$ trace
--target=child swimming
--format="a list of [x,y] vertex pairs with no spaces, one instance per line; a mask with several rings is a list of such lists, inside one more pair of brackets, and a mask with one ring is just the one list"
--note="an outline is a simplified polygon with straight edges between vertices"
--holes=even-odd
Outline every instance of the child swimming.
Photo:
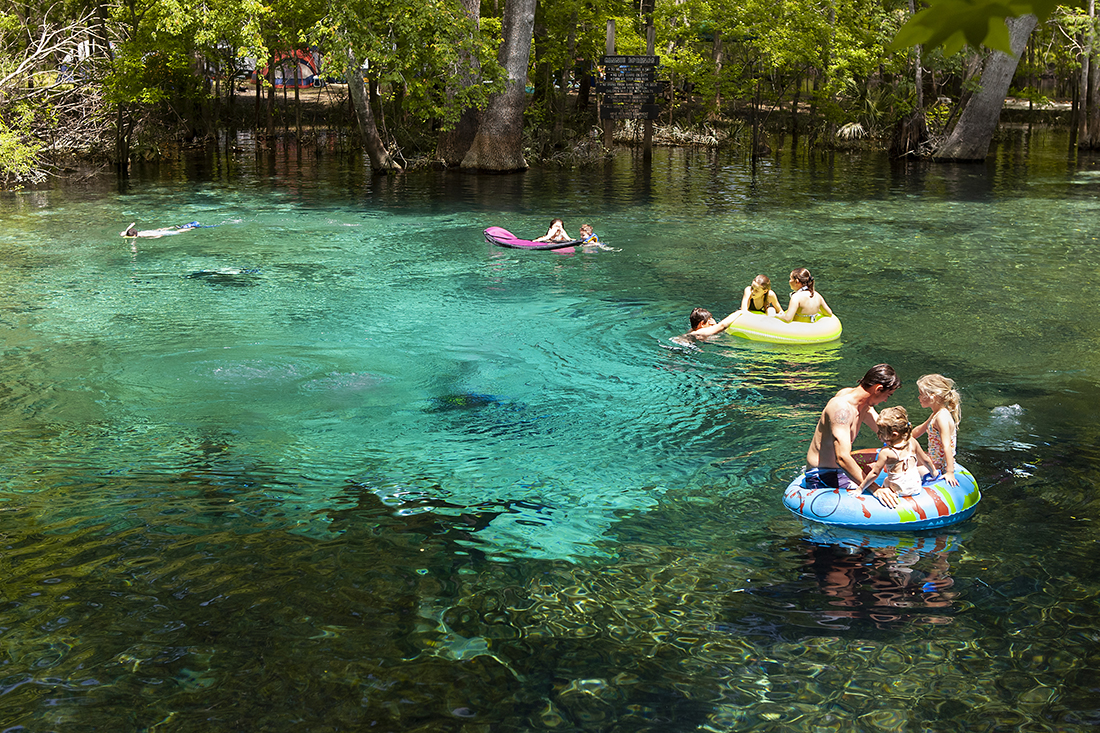
[[765,313],[770,316],[783,312],[776,295],[771,289],[771,279],[762,274],[756,276],[750,285],[745,288],[741,304],[741,310]]
[[812,322],[821,315],[832,316],[833,313],[820,293],[815,291],[814,278],[806,268],[797,268],[791,272],[789,284],[792,292],[787,310],[775,316],[788,323],[794,320]]
[[934,464],[913,436],[913,431],[905,408],[899,406],[882,409],[877,421],[877,434],[886,443],[871,466],[860,487],[861,492],[871,486],[884,468],[888,473],[882,485],[872,493],[885,505],[892,508],[898,506],[898,497],[912,496],[921,492],[922,476],[918,464],[925,466],[930,472],[935,470]]
[[581,240],[581,245],[586,251],[590,251],[594,248],[609,251],[621,251],[618,249],[607,246],[600,242],[597,234],[595,234],[591,225],[586,223],[581,225],[579,232],[579,236]]
[[740,312],[732,313],[720,322],[716,322],[711,313],[703,308],[696,308],[689,314],[690,331],[683,335],[682,339],[689,337],[696,339],[705,339],[719,334],[726,330]]
[[957,486],[959,482],[955,476],[955,457],[957,445],[957,424],[961,417],[960,395],[956,389],[954,381],[939,374],[927,374],[917,380],[920,405],[925,408],[932,408],[932,413],[927,420],[913,430],[913,436],[918,437],[927,432],[928,453],[934,465],[950,485]]

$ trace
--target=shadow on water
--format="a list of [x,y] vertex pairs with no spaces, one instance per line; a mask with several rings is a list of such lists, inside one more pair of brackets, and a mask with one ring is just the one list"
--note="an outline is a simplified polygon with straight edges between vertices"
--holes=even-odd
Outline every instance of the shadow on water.
[[230,287],[253,287],[259,284],[259,280],[255,276],[259,274],[259,269],[220,268],[213,270],[201,270],[193,272],[187,275],[187,279],[199,280],[211,286]]

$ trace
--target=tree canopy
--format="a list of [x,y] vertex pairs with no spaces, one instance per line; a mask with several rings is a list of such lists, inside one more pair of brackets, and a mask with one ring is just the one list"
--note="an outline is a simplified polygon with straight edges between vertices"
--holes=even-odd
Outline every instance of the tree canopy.
[[[307,137],[321,128],[352,139],[356,125],[350,112],[376,130],[372,160],[405,151],[431,156],[442,136],[462,123],[468,127],[507,84],[513,108],[523,110],[522,139],[508,134],[526,149],[512,158],[552,156],[590,129],[615,124],[600,119],[590,94],[605,50],[607,24],[613,20],[618,54],[645,54],[648,24],[652,23],[658,57],[656,104],[666,125],[753,124],[808,131],[813,139],[835,138],[838,132],[882,136],[921,105],[919,99],[962,101],[967,96],[981,48],[1008,50],[1007,18],[1034,14],[1041,23],[1013,85],[1017,93],[1036,100],[1048,94],[1083,98],[1086,59],[1093,53],[1092,19],[1063,6],[1082,6],[1086,0],[1007,0],[657,0],[563,0],[535,5],[527,66],[505,72],[501,55],[510,13],[527,0],[415,0],[16,0],[0,13],[0,176],[12,181],[40,179],[59,153],[75,152],[107,159],[124,169],[131,159],[164,156],[174,141],[215,140],[227,130],[252,126],[263,145],[281,134]],[[289,53],[313,55],[323,67],[315,83],[328,85],[329,108],[305,127],[285,96],[276,95],[263,71]],[[464,158],[454,136],[447,147],[447,165]],[[948,122],[952,114],[947,108],[930,111],[932,121]],[[237,93],[255,96],[255,105],[233,105]],[[355,80],[366,83],[361,95],[352,94]],[[967,45],[973,54],[954,54]]]
[[947,54],[956,53],[968,44],[975,48],[983,46],[1011,54],[1008,28],[1004,22],[1006,18],[1034,15],[1043,23],[1059,5],[1084,7],[1083,0],[957,0],[927,0],[928,7],[915,14],[899,31],[892,45],[892,49],[901,49],[917,45],[942,46]]

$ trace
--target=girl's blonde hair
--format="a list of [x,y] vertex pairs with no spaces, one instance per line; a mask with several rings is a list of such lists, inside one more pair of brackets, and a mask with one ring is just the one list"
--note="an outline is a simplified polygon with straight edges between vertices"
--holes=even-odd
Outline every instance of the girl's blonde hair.
[[[883,409],[879,415],[877,422],[877,434],[884,443],[891,444],[904,440],[907,444],[912,435],[912,427],[904,407],[897,406]],[[895,435],[900,437],[896,440],[891,440]]]
[[960,393],[955,389],[955,382],[949,378],[939,374],[928,374],[919,378],[916,382],[918,389],[929,395],[942,401],[952,416],[957,425],[961,419]]

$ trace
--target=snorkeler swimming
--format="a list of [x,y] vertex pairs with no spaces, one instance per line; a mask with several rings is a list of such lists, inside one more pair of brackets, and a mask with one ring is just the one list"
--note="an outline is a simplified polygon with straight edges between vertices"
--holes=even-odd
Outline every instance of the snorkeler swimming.
[[132,222],[127,229],[120,233],[120,236],[127,238],[158,238],[173,235],[190,231],[194,229],[204,227],[198,222],[192,222],[175,227],[168,227],[150,230],[136,230],[136,222]]

